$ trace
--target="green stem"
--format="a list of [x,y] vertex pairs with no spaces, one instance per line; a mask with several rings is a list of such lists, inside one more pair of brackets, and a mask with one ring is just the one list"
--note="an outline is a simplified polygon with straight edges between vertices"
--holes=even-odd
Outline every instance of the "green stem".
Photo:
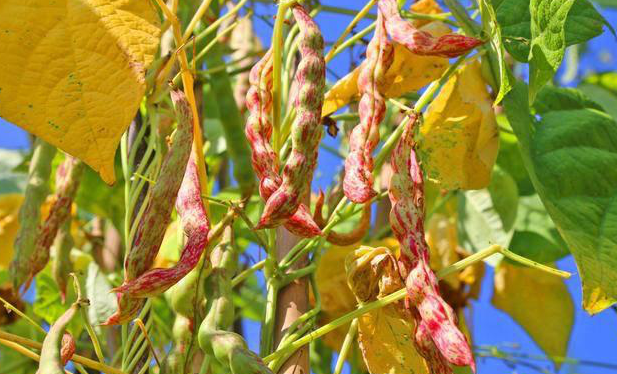
[[[264,362],[268,363],[284,355],[294,351],[316,339],[332,331],[373,310],[378,309],[405,298],[407,291],[403,288],[382,298],[363,305],[357,309],[321,327],[307,335],[281,348],[275,352],[264,358]],[[436,274],[438,279],[442,279],[446,276],[455,272],[460,271],[471,265],[495,254],[499,253],[525,265],[562,277],[569,277],[570,273],[558,270],[538,263],[515,254],[504,248],[498,245],[494,245],[485,249],[455,263],[443,269]]]
[[352,346],[353,340],[358,330],[358,319],[354,319],[351,323],[340,350],[339,354],[333,374],[341,374],[343,367],[345,361],[349,351]]
[[[341,45],[345,38],[354,28],[359,21],[364,18],[376,2],[376,0],[369,0],[366,4],[355,16],[342,33],[334,43],[329,51],[325,57],[325,61],[328,62],[334,57],[336,49]],[[329,7],[333,9],[337,7]]]
[[256,271],[261,269],[265,266],[266,260],[261,260],[249,268],[246,269],[234,277],[231,283],[232,284],[232,288],[234,288],[240,284]]
[[283,37],[283,28],[285,17],[285,13],[290,5],[285,2],[279,3],[274,27],[271,45],[273,52],[273,67],[272,80],[273,78],[272,95],[273,100],[272,111],[273,139],[273,145],[274,151],[278,154],[280,150],[281,108],[281,75],[282,59]]

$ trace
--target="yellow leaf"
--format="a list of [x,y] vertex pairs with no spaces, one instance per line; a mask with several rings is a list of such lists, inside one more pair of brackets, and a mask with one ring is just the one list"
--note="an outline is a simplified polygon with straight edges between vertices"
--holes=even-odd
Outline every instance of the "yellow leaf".
[[[376,374],[429,373],[424,360],[415,349],[413,336],[415,325],[412,315],[404,308],[403,301],[366,313],[358,319],[358,342],[366,365],[370,372]],[[398,272],[395,258],[390,250],[384,247],[375,248],[363,246],[348,255],[346,262],[346,268],[348,283],[359,302],[369,302],[385,296],[403,287],[403,281]]]
[[[423,14],[432,15],[436,14],[443,13],[442,9],[435,0],[419,0],[414,3],[409,7],[412,12]],[[420,27],[432,21],[429,20],[414,19],[413,22],[416,27]]]
[[[418,90],[442,75],[449,65],[448,59],[431,56],[419,56],[412,53],[405,47],[397,43],[393,43],[394,47],[394,61],[385,76],[385,83],[381,88],[386,97],[397,97],[409,92]],[[358,67],[337,82],[325,95],[322,111],[322,116],[330,115],[354,99],[358,94],[357,81],[361,67]],[[432,22],[421,29],[436,35],[446,35],[450,30],[445,24],[438,22]]]
[[411,316],[406,317],[400,314],[394,305],[390,305],[363,315],[358,322],[358,339],[365,363],[370,373],[379,374],[413,374],[430,373],[423,359],[416,351],[413,338],[415,323]]
[[478,189],[486,187],[489,183],[492,169],[499,149],[499,134],[490,96],[481,74],[480,63],[476,60],[466,65],[450,78],[427,109],[420,132],[418,143],[418,152],[428,177],[445,189]]
[[3,61],[0,71],[0,112],[3,118],[19,126],[85,162],[98,172],[106,183],[114,183],[114,155],[120,138],[136,113],[145,90],[145,70],[152,61],[158,45],[159,36],[158,15],[150,1],[138,0],[60,0],[42,3],[19,0],[1,0],[0,6],[0,51]]
[[574,305],[564,281],[560,278],[532,268],[513,265],[504,261],[496,268],[494,283],[494,293],[491,301],[494,306],[510,315],[529,335],[548,356],[566,356],[568,343],[574,320]]
[[[453,215],[449,216],[439,213],[434,213],[429,220],[426,226],[426,239],[430,249],[430,267],[436,272],[458,261],[460,257],[457,250],[458,244],[456,217]],[[443,279],[453,288],[458,290],[460,283],[457,273],[452,273]]]
[[0,270],[4,269],[8,269],[8,266],[13,256],[13,243],[19,228],[18,213],[24,198],[21,194],[16,193],[14,194],[6,194],[0,196]]

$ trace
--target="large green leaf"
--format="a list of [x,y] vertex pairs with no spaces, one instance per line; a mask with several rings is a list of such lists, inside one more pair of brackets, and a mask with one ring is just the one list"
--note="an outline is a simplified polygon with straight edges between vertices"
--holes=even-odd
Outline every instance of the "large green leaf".
[[518,211],[515,226],[515,231],[509,246],[510,250],[529,259],[543,263],[551,263],[569,254],[567,246],[559,234],[554,224],[550,218],[538,195],[535,194],[531,196],[520,197],[519,202]]
[[[501,27],[502,35],[506,49],[517,61],[528,62],[531,40],[531,25],[530,0],[492,0],[496,13],[497,19]],[[575,0],[569,12],[563,28],[565,32],[565,45],[569,46],[587,41],[603,33],[603,25],[611,26],[607,22],[588,0]],[[562,1],[551,1],[556,5]]]
[[510,175],[500,168],[496,167],[493,172],[490,185],[486,189],[466,191],[459,199],[459,218],[458,223],[461,243],[463,247],[477,252],[493,244],[498,244],[504,247],[508,246],[513,235],[519,197],[516,183]]
[[564,55],[566,46],[565,35],[565,26],[566,18],[575,0],[563,0],[559,1],[547,0],[531,0],[530,4],[531,22],[531,48],[529,56],[530,74],[529,98],[532,103],[537,93],[545,84],[551,80],[560,65]]
[[558,100],[554,98],[575,97],[570,90],[546,87],[537,101],[542,104],[538,119],[531,114],[527,102],[528,94],[526,84],[519,82],[504,100],[506,114],[514,131],[519,139],[523,159],[536,189],[549,214],[575,258],[581,277],[583,292],[583,306],[590,313],[596,313],[612,305],[617,299],[617,167],[617,123],[607,114],[587,104],[588,100],[577,101]]

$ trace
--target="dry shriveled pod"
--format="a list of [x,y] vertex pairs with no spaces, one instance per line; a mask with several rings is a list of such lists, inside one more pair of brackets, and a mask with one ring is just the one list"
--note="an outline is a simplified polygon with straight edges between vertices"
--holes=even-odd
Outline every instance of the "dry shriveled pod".
[[32,258],[35,252],[41,218],[40,210],[48,194],[48,183],[51,172],[51,163],[56,151],[55,147],[40,139],[37,139],[33,155],[30,163],[27,186],[26,187],[24,200],[19,211],[19,218],[20,226],[14,244],[15,252],[9,268],[14,290],[17,292],[25,282],[25,289],[28,288],[33,276],[31,270]]
[[[246,104],[249,111],[249,115],[245,129],[246,136],[252,149],[252,160],[253,168],[260,181],[259,188],[260,195],[266,202],[282,183],[282,179],[278,173],[279,167],[278,158],[270,143],[272,134],[272,125],[270,121],[270,114],[272,107],[272,53],[270,49],[259,62],[250,71],[250,87],[247,93]],[[308,207],[301,203],[297,211],[285,224],[287,229],[298,236],[309,237],[320,235],[321,231],[311,218]]]
[[282,173],[282,183],[278,188],[268,199],[263,213],[257,228],[275,227],[284,223],[295,214],[309,190],[314,170],[316,166],[319,143],[323,134],[323,127],[321,123],[321,112],[325,87],[325,61],[323,55],[324,41],[317,25],[304,8],[300,5],[296,5],[291,9],[295,19],[299,26],[299,49],[301,57],[294,79],[299,83],[295,99],[296,117],[292,125],[291,136],[292,145],[290,154]]
[[[135,279],[151,268],[161,244],[167,227],[171,219],[170,215],[173,207],[171,203],[176,199],[191,152],[193,133],[192,115],[187,98],[182,91],[172,91],[171,95],[178,121],[178,127],[171,147],[164,160],[156,183],[151,187],[150,198],[139,224],[131,247],[125,259],[124,265],[125,283]],[[110,325],[119,324],[130,321],[143,305],[144,301],[139,299],[131,298],[126,295],[118,294],[118,309],[103,325]]]
[[194,157],[192,154],[187,165],[182,183],[176,201],[176,209],[181,219],[181,223],[187,239],[179,260],[175,265],[169,268],[155,268],[147,271],[136,278],[127,280],[119,287],[112,290],[131,297],[140,298],[155,296],[163,292],[175,284],[192,270],[197,264],[209,240],[208,236],[210,229],[210,224],[201,196],[197,165]]
[[[332,230],[326,235],[326,240],[331,243],[340,246],[347,246],[359,242],[366,234],[370,228],[371,214],[371,204],[369,203],[364,205],[360,220],[354,229],[347,233],[339,233]],[[325,198],[323,191],[321,191],[316,202],[315,207],[314,220],[322,229],[327,223],[322,214],[322,211]]]
[[386,73],[393,61],[394,55],[394,50],[391,43],[387,40],[385,20],[380,10],[377,18],[375,34],[368,46],[366,59],[362,64],[358,80],[358,90],[361,95],[359,106],[360,123],[352,130],[349,141],[350,150],[345,162],[345,175],[343,184],[345,195],[354,203],[365,203],[377,194],[373,189],[373,160],[372,153],[379,142],[379,126],[385,116],[386,106],[384,95],[379,89],[384,85]]
[[452,309],[441,297],[437,278],[429,266],[429,249],[425,239],[424,226],[424,188],[422,171],[417,161],[414,148],[413,131],[417,118],[413,118],[404,130],[403,134],[392,155],[391,160],[393,171],[390,181],[389,195],[392,206],[390,214],[390,222],[393,232],[400,244],[399,270],[405,282],[408,295],[407,302],[416,320],[416,343],[418,350],[428,362],[433,373],[451,373],[451,369],[443,364],[441,356],[449,363],[460,366],[469,366],[475,371],[475,365],[470,347],[465,337],[456,324],[456,317]]
[[387,34],[396,42],[404,45],[412,52],[419,55],[426,55],[446,57],[457,57],[483,43],[482,41],[478,39],[457,34],[448,34],[437,38],[426,32],[419,30],[410,22],[402,18],[399,12],[397,0],[378,0],[379,11],[385,16]]

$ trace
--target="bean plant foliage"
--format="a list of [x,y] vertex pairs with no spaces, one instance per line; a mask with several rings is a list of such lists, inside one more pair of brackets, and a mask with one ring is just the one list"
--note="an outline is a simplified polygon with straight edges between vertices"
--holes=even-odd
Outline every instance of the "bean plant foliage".
[[[0,1],[0,116],[31,133],[31,149],[0,153],[0,373],[210,373],[214,374],[341,373],[346,362],[352,373],[475,373],[478,356],[495,356],[516,364],[516,358],[474,339],[470,316],[488,267],[493,267],[492,306],[508,314],[533,339],[557,369],[565,361],[576,308],[563,280],[572,274],[556,269],[556,261],[573,255],[580,278],[584,310],[595,315],[617,303],[617,78],[613,71],[570,77],[579,87],[560,87],[556,74],[561,67],[574,72],[586,42],[612,29],[596,7],[613,5],[610,1],[568,0],[443,0],[367,0],[352,9],[311,1],[281,0],[270,3],[271,15],[260,14],[264,7],[247,0],[59,0],[48,2]],[[353,56],[348,70],[331,74],[331,61],[344,52]],[[331,35],[327,12],[349,21],[342,34]],[[260,322],[260,337],[242,328],[242,320]],[[256,36],[256,25],[270,25],[267,41]],[[330,183],[325,192],[316,188],[314,181]],[[250,349],[247,341],[259,340],[259,351]],[[338,161],[322,162],[324,152]]]

